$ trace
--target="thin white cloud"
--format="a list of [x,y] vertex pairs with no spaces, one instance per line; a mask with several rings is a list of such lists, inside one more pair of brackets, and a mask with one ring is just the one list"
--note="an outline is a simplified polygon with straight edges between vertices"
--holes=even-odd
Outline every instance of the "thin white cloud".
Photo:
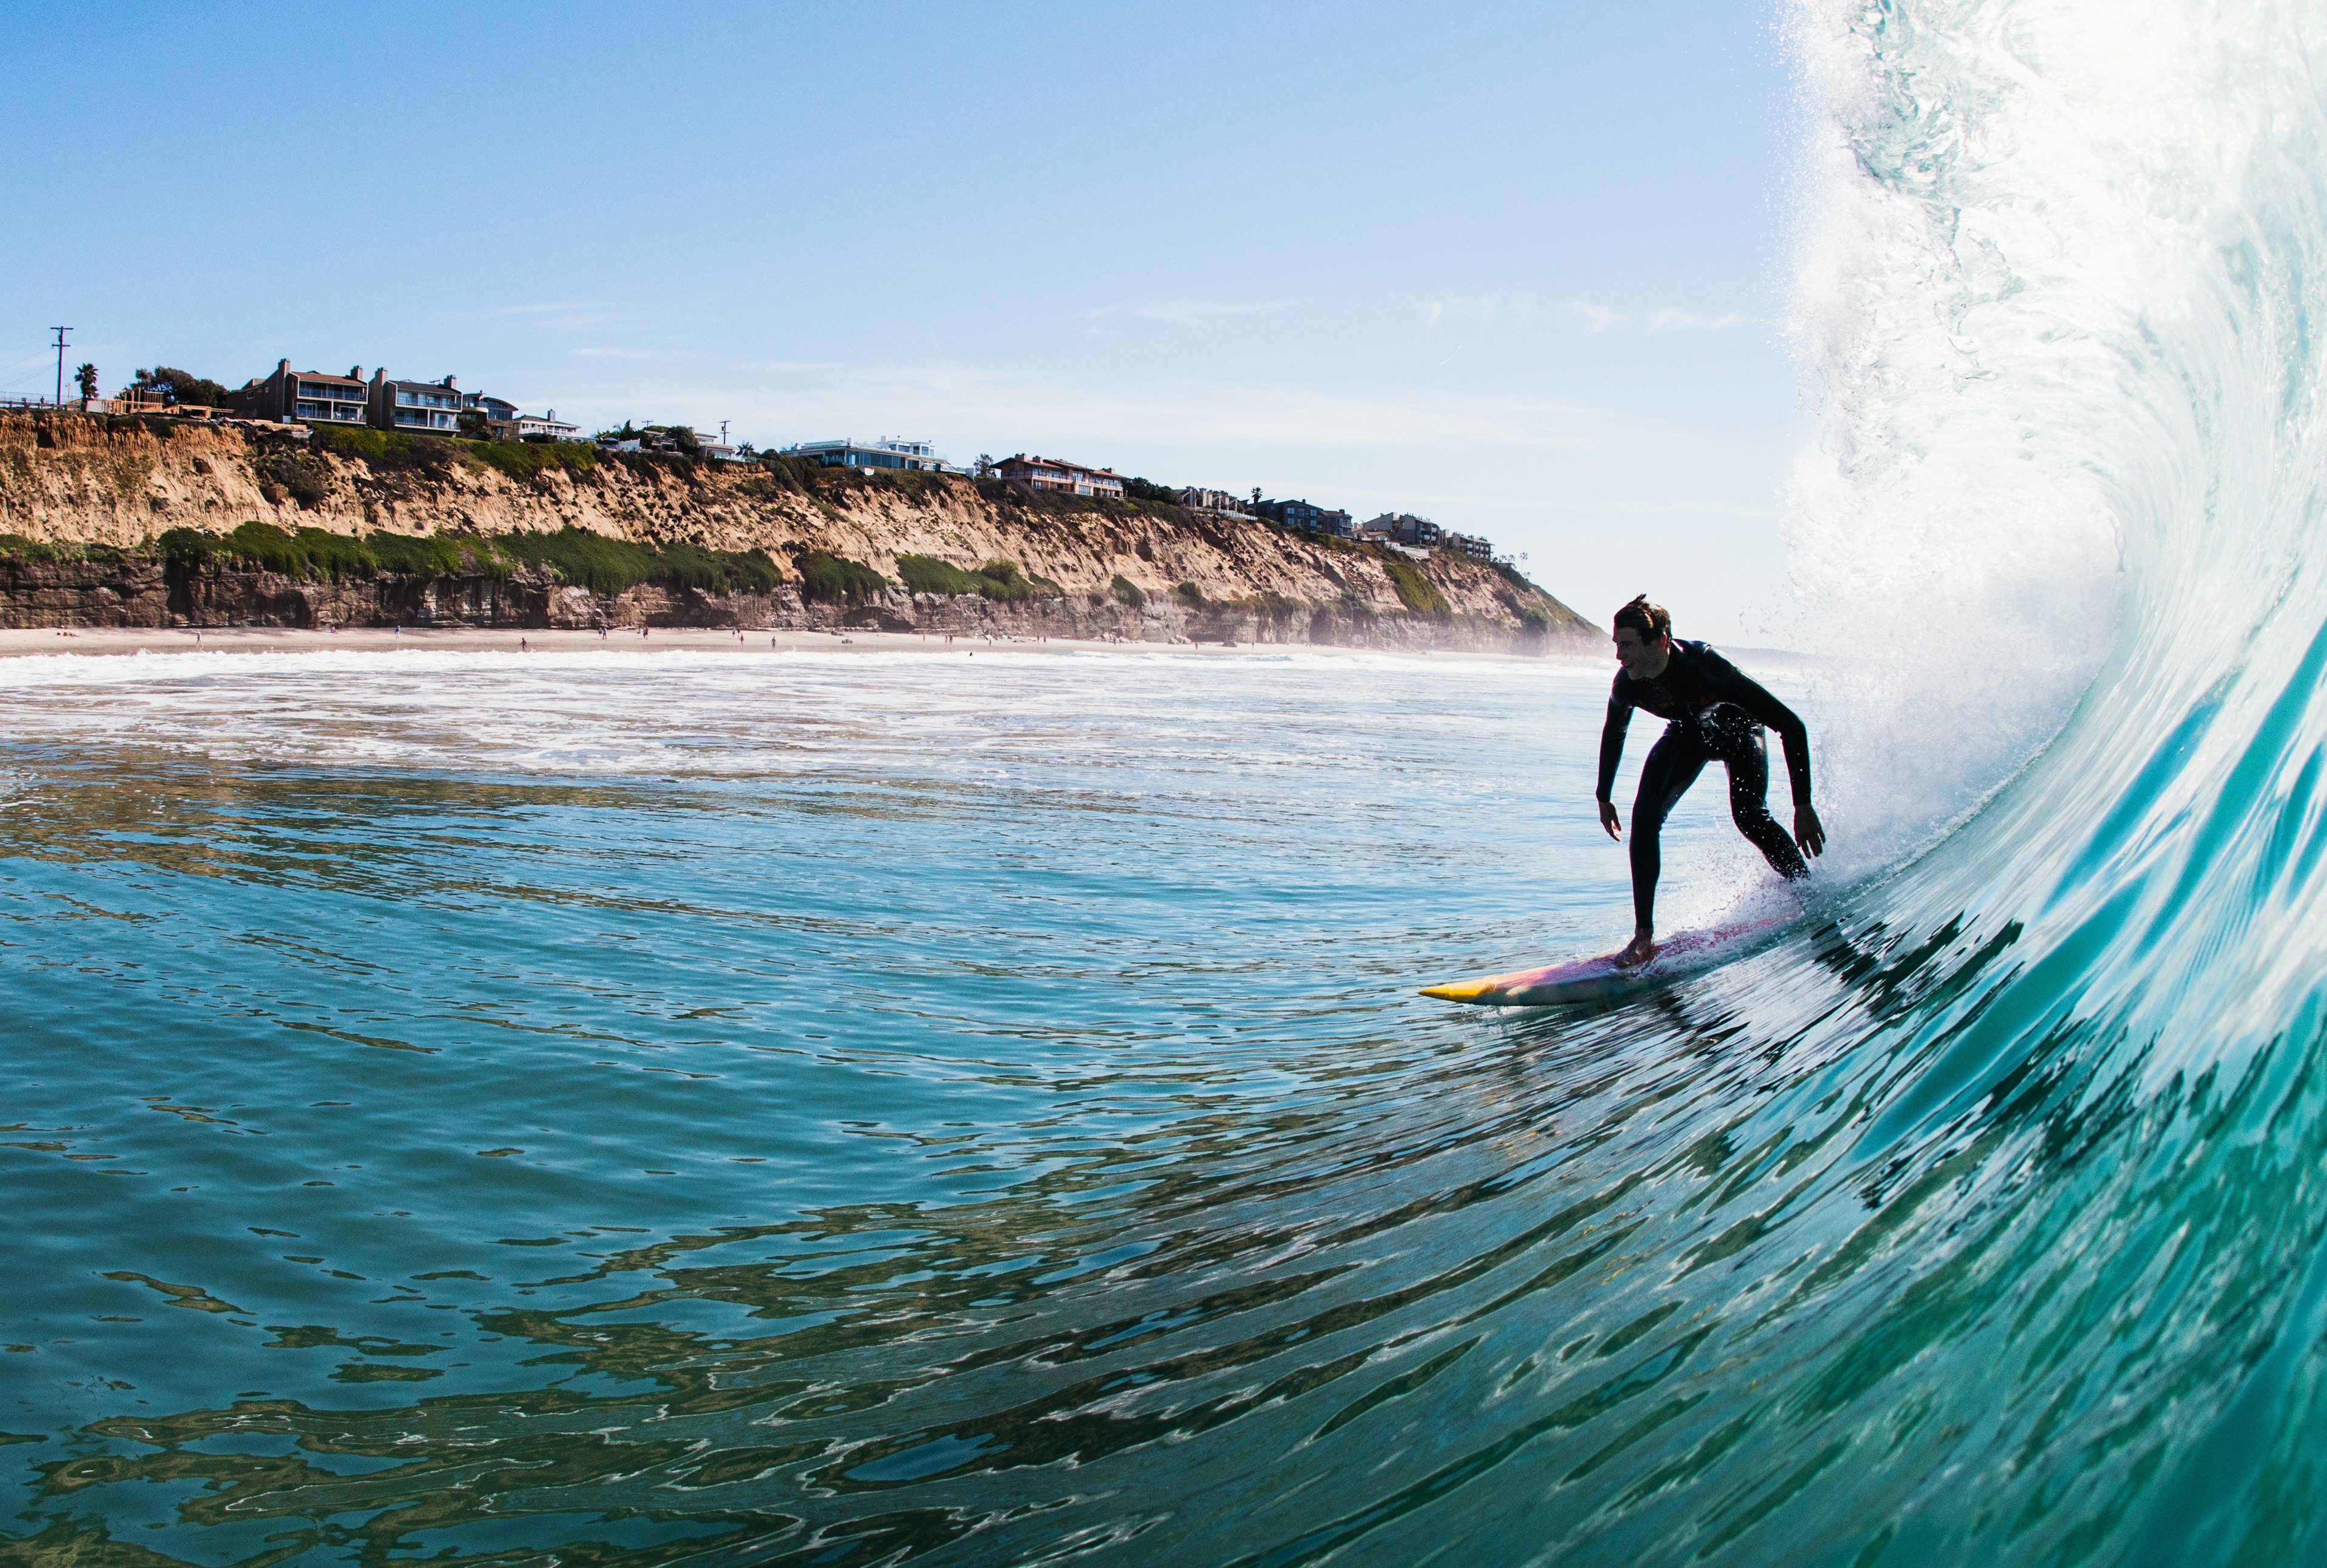
[[1443,299],[1423,302],[1421,307],[1427,326],[1435,326],[1440,319],[1489,325],[1525,326],[1534,322],[1538,304],[1533,294],[1521,294],[1510,295],[1449,295]]
[[1212,321],[1270,313],[1292,307],[1293,301],[1229,302],[1195,300],[1178,300],[1132,303],[1094,308],[1078,313],[1078,319],[1090,320],[1121,318],[1155,321],[1191,327]]
[[629,349],[595,346],[582,346],[567,350],[574,358],[621,361],[672,361],[703,358],[696,351],[676,350]]
[[1756,319],[1735,312],[1714,315],[1670,308],[1653,311],[1645,318],[1644,330],[1650,333],[1681,331],[1719,331]]
[[[1677,331],[1719,331],[1759,319],[1736,312],[1714,314],[1668,307],[1649,312],[1639,318],[1641,331],[1657,334]],[[1636,319],[1629,313],[1590,302],[1571,301],[1569,309],[1582,319],[1586,335],[1596,335],[1616,330],[1629,330]]]

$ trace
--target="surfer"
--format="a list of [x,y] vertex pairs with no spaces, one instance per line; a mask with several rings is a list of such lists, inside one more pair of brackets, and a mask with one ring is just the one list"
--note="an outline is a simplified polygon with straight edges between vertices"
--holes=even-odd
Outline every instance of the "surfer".
[[[1805,856],[1822,854],[1826,837],[1811,802],[1810,764],[1806,727],[1797,715],[1706,644],[1671,638],[1669,613],[1640,594],[1613,617],[1613,639],[1621,668],[1612,683],[1601,742],[1596,794],[1601,824],[1612,839],[1621,839],[1621,823],[1610,797],[1632,711],[1638,708],[1670,721],[1644,761],[1636,798],[1630,851],[1636,921],[1633,940],[1614,960],[1621,966],[1635,966],[1655,957],[1653,903],[1660,867],[1659,835],[1665,818],[1709,761],[1719,760],[1727,768],[1732,820],[1780,875],[1791,881],[1808,874]],[[1769,772],[1763,727],[1777,731],[1783,743],[1795,808],[1791,837],[1771,817],[1765,800]]]

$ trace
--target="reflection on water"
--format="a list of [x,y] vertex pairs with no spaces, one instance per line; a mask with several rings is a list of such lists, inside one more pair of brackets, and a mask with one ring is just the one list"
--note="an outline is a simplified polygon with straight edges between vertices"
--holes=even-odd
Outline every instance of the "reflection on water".
[[[1918,899],[1830,901],[1771,948],[1621,1009],[1494,1015],[1416,998],[1416,983],[1586,946],[1623,918],[1621,861],[1583,810],[1599,681],[1518,665],[670,659],[509,668],[486,661],[208,669],[188,720],[181,677],[108,673],[102,726],[73,679],[31,686],[12,732],[0,869],[13,1044],[5,1071],[14,1249],[5,1371],[19,1544],[43,1558],[145,1563],[1145,1561],[1979,1562],[2117,1560],[2154,1526],[2159,1497],[2238,1479],[2248,1546],[2298,1553],[2314,1511],[2303,1475],[2317,1366],[2278,1336],[2327,1295],[2309,1276],[2326,1134],[2317,1028],[2283,1033],[2223,1072],[2158,1076],[2106,1006],[2032,1013],[2024,928],[1927,873]],[[2276,1393],[2207,1478],[2169,1486],[2259,1363]],[[1675,830],[1716,881],[1745,863],[1706,789]]]

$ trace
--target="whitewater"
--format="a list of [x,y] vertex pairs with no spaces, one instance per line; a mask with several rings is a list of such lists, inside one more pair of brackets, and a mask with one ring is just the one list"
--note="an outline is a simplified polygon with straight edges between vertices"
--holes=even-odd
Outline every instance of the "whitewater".
[[1419,999],[1416,985],[1590,949],[1622,934],[1627,883],[1588,800],[1604,667],[1288,653],[1246,657],[372,654],[11,660],[0,736],[0,1153],[12,1201],[0,1386],[0,1549],[34,1562],[610,1563],[2271,1563],[2320,1560],[2327,1425],[2327,664],[2323,8],[2259,2],[1808,4],[1780,20],[1804,91],[1794,336],[1823,425],[1786,498],[1800,663],[1762,671],[1810,718],[1832,852],[1806,905],[1788,905],[1702,783],[1668,832],[1672,923],[1792,908],[1783,933],[1724,967],[1612,1008],[1489,1016]]

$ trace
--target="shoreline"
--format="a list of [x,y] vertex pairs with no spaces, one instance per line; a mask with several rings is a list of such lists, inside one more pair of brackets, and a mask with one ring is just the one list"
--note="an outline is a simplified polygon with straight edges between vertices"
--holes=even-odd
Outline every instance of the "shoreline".
[[1326,658],[1388,657],[1419,661],[1491,661],[1535,665],[1597,662],[1596,658],[1463,649],[1378,649],[1303,642],[1208,643],[1119,642],[1089,639],[956,635],[949,643],[943,633],[745,630],[742,636],[724,629],[654,628],[646,637],[626,628],[609,630],[461,628],[325,630],[243,627],[192,629],[100,628],[0,630],[0,659],[62,655],[98,658],[202,653],[229,654],[419,651],[489,652],[675,651],[1019,654],[1106,653],[1134,656],[1220,658],[1294,651]]

